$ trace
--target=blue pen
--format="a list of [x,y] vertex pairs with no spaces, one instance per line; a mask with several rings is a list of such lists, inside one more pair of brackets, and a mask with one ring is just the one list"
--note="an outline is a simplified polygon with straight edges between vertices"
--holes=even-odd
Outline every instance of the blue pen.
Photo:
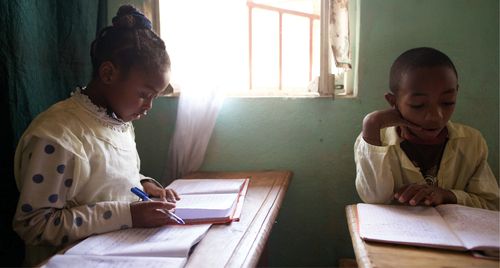
[[[132,189],[131,187],[131,192],[138,196],[140,198],[144,201],[152,201],[145,192],[140,189],[137,187],[133,187]],[[167,210],[163,210],[165,211],[169,214],[170,218],[180,224],[185,224],[185,222],[178,216],[171,212]]]

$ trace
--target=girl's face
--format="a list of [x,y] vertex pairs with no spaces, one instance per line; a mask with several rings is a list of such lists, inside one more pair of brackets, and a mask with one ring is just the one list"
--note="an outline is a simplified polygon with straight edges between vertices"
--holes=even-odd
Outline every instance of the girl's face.
[[454,72],[451,68],[443,66],[435,66],[437,67],[419,68],[409,71],[402,76],[398,91],[393,98],[386,98],[390,103],[398,109],[404,119],[421,127],[421,130],[407,129],[412,134],[425,141],[431,140],[437,137],[444,128],[454,112],[458,89],[457,78]]
[[118,74],[119,78],[113,83],[109,85],[109,89],[106,93],[106,100],[109,107],[119,118],[126,122],[136,120],[146,115],[148,111],[152,108],[152,102],[168,85],[170,81],[170,71],[146,72],[142,70],[132,67],[125,76]]

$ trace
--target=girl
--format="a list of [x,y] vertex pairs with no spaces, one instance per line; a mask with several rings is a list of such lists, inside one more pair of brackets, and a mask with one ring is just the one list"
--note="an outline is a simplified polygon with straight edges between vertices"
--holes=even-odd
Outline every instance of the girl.
[[362,132],[355,144],[355,158],[357,170],[356,187],[361,199],[368,203],[388,203],[392,200],[403,204],[416,205],[436,205],[448,203],[455,203],[468,206],[497,210],[499,205],[499,193],[498,184],[487,162],[488,148],[480,132],[470,127],[455,123],[449,121],[454,111],[458,90],[458,76],[455,66],[447,56],[436,49],[423,47],[409,50],[398,57],[391,68],[390,77],[390,92],[384,96],[392,108],[372,112],[364,118]]
[[[170,76],[170,60],[163,41],[151,30],[151,22],[132,6],[121,6],[113,20],[113,25],[102,30],[91,45],[91,58],[93,66],[93,78],[86,88],[78,88],[71,97],[52,106],[33,121],[20,139],[15,156],[15,176],[20,196],[13,224],[15,230],[26,243],[26,265],[33,265],[53,254],[63,246],[91,235],[132,227],[154,227],[173,222],[163,210],[172,210],[179,198],[175,192],[164,188],[157,181],[139,174],[140,162],[135,143],[132,121],[144,117],[152,107],[152,101],[168,87]],[[141,202],[129,190],[135,186],[142,187],[149,195],[160,197],[165,201]]]

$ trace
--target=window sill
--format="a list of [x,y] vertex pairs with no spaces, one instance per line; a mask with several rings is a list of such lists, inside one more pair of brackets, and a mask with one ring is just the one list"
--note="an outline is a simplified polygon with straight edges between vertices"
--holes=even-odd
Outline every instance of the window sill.
[[[335,99],[353,99],[357,97],[354,95],[342,93],[340,94],[335,94],[335,96],[329,95],[321,95],[318,93],[314,93],[310,92],[306,93],[302,92],[298,93],[285,92],[269,93],[255,92],[257,93],[240,92],[242,93],[229,93],[224,96],[227,98],[247,98],[251,99],[253,98],[257,99],[262,98],[289,98],[293,99],[304,98],[310,99],[323,98],[327,98],[332,99],[332,97]],[[162,96],[160,97],[175,98],[180,97],[181,92],[177,92]]]

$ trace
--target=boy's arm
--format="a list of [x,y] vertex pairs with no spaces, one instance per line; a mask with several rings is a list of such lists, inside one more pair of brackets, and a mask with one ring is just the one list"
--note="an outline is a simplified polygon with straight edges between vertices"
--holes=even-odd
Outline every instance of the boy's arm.
[[393,199],[394,185],[394,180],[391,168],[391,160],[396,157],[394,151],[388,146],[382,146],[380,134],[381,129],[392,126],[399,126],[417,128],[419,127],[409,122],[403,118],[398,110],[393,107],[388,109],[375,111],[365,116],[362,131],[355,144],[355,157],[357,173],[356,178],[356,186],[358,193],[363,201],[369,203],[388,203]]
[[354,150],[356,166],[356,188],[359,195],[362,200],[367,203],[388,203],[393,199],[394,183],[393,175],[391,170],[390,161],[392,150],[389,146],[375,146],[367,143],[361,135],[359,135],[355,143]]
[[488,149],[486,143],[483,138],[479,135],[480,142],[478,147],[479,159],[479,163],[474,173],[467,183],[465,190],[451,190],[455,195],[457,199],[457,204],[499,211],[499,190],[497,181],[487,161]]
[[390,108],[388,109],[375,111],[365,116],[363,121],[362,134],[363,139],[368,143],[372,145],[381,146],[382,144],[380,136],[380,130],[392,126],[398,126],[412,128],[416,129],[420,129],[420,127],[410,122],[403,118],[398,110],[394,108]]

